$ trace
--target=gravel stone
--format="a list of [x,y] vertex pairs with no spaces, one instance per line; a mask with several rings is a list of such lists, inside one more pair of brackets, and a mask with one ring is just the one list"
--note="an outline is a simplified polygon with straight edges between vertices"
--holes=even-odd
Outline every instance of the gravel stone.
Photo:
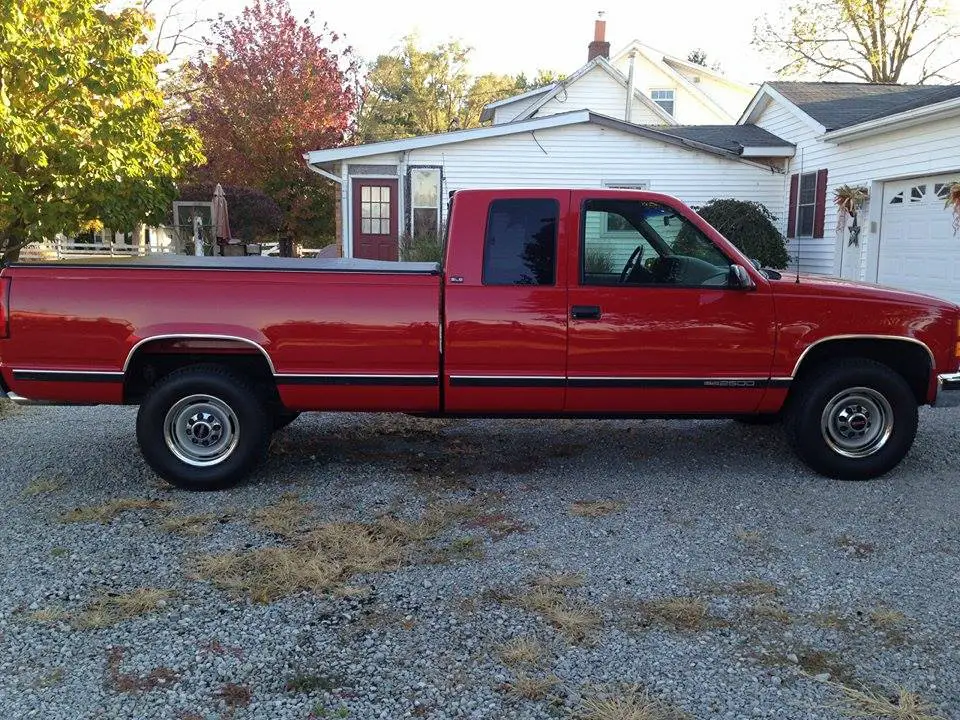
[[[586,698],[637,685],[697,718],[840,719],[834,683],[906,686],[937,706],[945,717],[960,717],[960,424],[949,410],[922,409],[916,448],[888,477],[867,483],[845,483],[817,477],[793,458],[776,427],[744,427],[728,421],[431,421],[384,415],[305,415],[276,436],[268,463],[244,486],[220,493],[194,494],[173,490],[150,473],[133,442],[134,409],[106,408],[27,408],[0,423],[0,718],[174,718],[297,719],[327,717],[539,720],[567,716]],[[233,596],[194,576],[195,557],[274,546],[282,540],[254,526],[249,513],[277,501],[288,492],[313,506],[312,522],[371,521],[385,512],[414,519],[432,502],[474,502],[480,509],[425,544],[437,557],[350,579],[361,595],[299,593],[264,605]],[[576,644],[519,601],[537,576],[583,573],[583,586],[559,588],[564,603],[598,613],[600,627]],[[102,628],[80,629],[75,616],[96,598],[142,587],[167,589],[173,595],[154,611]],[[555,675],[560,681],[543,702],[520,699],[507,689],[519,669],[502,663],[498,648],[519,637],[539,640],[545,652],[529,675]],[[120,498],[172,501],[175,509],[124,511],[108,522],[60,522],[63,512]],[[676,597],[702,600],[706,616],[689,627],[650,614],[647,602]],[[176,534],[160,527],[167,516],[208,513],[217,518],[202,535]],[[610,514],[585,518],[569,511],[577,500],[612,500]],[[37,622],[30,613],[61,607],[74,617]]]

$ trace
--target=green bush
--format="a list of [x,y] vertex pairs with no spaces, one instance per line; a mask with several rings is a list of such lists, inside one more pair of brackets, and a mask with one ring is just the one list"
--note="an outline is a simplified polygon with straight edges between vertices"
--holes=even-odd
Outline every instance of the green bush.
[[722,234],[749,258],[758,260],[764,267],[779,269],[785,268],[790,259],[786,246],[786,240],[775,227],[776,219],[762,203],[730,199],[714,199],[697,210],[698,214]]
[[443,257],[445,232],[442,226],[438,232],[421,233],[416,236],[406,234],[401,237],[399,243],[399,257],[400,261],[421,262],[441,262]]

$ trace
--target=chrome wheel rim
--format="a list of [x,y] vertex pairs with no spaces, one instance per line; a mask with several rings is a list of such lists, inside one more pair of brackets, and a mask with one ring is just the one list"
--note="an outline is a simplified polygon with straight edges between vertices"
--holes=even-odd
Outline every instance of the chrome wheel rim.
[[821,418],[821,430],[823,438],[833,451],[843,456],[851,458],[861,458],[874,454],[884,446],[892,435],[894,420],[892,407],[887,399],[879,392],[871,388],[855,387],[836,394],[826,405]]
[[195,467],[210,467],[224,462],[236,449],[240,435],[240,426],[235,413],[229,405],[218,398],[208,395],[191,395],[175,403],[167,413],[164,424],[164,439],[169,450],[181,461]]

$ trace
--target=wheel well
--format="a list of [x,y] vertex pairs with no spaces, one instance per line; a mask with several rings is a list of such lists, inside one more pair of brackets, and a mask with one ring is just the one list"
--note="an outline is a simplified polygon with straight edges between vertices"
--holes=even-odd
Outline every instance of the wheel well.
[[840,359],[857,358],[870,359],[888,366],[904,378],[913,392],[919,405],[926,404],[932,369],[929,352],[921,345],[906,340],[886,339],[840,339],[821,342],[814,346],[802,359],[794,379],[796,383],[825,365]]
[[128,404],[139,404],[151,387],[171,373],[182,368],[198,364],[215,364],[226,368],[248,380],[272,402],[280,402],[271,366],[264,353],[255,347],[240,341],[223,340],[177,339],[173,338],[149,342],[138,348],[128,362],[124,376],[124,402]]

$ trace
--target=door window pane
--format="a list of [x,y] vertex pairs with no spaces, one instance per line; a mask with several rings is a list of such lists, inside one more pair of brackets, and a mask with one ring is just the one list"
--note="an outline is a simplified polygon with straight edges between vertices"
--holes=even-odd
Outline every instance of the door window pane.
[[375,234],[388,235],[390,231],[390,219],[391,215],[390,198],[390,186],[362,186],[361,191],[361,205],[360,210],[362,234]]
[[584,206],[583,237],[581,260],[581,278],[584,285],[627,285],[726,286],[729,281],[730,260],[695,225],[666,205],[649,201],[587,200]]
[[484,250],[483,281],[484,285],[553,285],[555,281],[556,251],[559,205],[556,200],[544,199],[494,200],[490,206],[485,237]]

